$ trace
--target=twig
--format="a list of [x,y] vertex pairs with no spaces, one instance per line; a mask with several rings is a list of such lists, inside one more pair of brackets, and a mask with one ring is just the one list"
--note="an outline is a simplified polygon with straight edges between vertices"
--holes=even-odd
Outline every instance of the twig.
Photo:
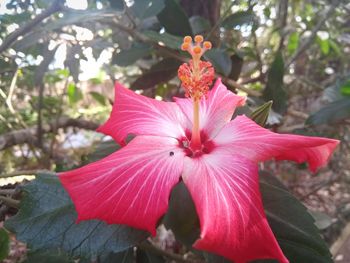
[[308,120],[309,115],[303,112],[291,109],[288,109],[287,113],[292,116],[306,120],[307,118]]
[[330,18],[338,5],[339,5],[340,1],[338,0],[334,0],[331,6],[325,11],[316,25],[313,29],[309,37],[303,42],[295,53],[289,60],[285,65],[285,68],[287,68],[301,55],[307,50],[312,43],[314,39],[317,35],[317,33],[328,19]]
[[0,177],[1,178],[6,178],[18,176],[29,175],[36,175],[40,173],[49,172],[51,171],[45,170],[23,170],[21,171],[17,171],[5,174],[1,174]]
[[16,190],[14,189],[0,189],[0,195],[10,195],[14,194]]
[[178,254],[172,253],[161,249],[155,246],[148,242],[144,242],[139,245],[139,246],[141,249],[150,251],[156,254],[161,255],[174,260],[177,262],[190,263],[195,263],[197,262],[189,259],[186,259],[182,256]]
[[20,26],[17,30],[12,33],[5,38],[0,46],[0,53],[1,53],[11,46],[20,36],[23,36],[30,32],[34,27],[48,17],[55,13],[59,11],[63,6],[64,1],[62,0],[57,0],[52,3],[52,5],[45,10],[34,18],[34,19],[29,22],[25,24]]
[[19,208],[20,201],[19,203],[19,201],[8,197],[0,196],[0,201],[1,201],[6,205],[10,207]]
[[[0,150],[3,150],[12,146],[27,143],[31,145],[35,145],[37,138],[37,126],[6,133],[0,136]],[[55,121],[49,123],[42,126],[42,133],[51,133],[56,131],[61,128],[74,127],[80,128],[88,130],[96,130],[100,124],[91,121],[80,119],[76,119],[64,117],[61,117],[57,122]]]

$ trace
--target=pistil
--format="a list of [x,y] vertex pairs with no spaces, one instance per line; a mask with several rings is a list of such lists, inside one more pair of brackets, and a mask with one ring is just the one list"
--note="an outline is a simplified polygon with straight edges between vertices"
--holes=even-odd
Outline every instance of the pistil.
[[181,47],[183,51],[187,51],[191,54],[192,58],[189,62],[181,65],[178,71],[178,75],[186,92],[186,96],[191,98],[193,102],[193,123],[191,141],[190,146],[192,151],[196,152],[201,150],[200,121],[200,103],[201,99],[205,99],[210,86],[212,83],[214,76],[214,70],[210,62],[201,61],[201,58],[205,51],[211,49],[211,44],[208,40],[203,42],[203,37],[200,35],[196,35],[193,44],[191,36],[186,36]]

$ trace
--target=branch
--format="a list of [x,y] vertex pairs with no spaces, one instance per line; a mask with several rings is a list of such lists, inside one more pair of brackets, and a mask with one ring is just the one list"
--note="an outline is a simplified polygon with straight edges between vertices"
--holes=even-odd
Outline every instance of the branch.
[[5,174],[0,174],[0,178],[6,178],[18,176],[29,175],[36,175],[40,173],[52,173],[52,171],[46,170],[23,170],[21,171],[17,171]]
[[15,31],[9,35],[4,39],[2,44],[0,46],[0,53],[1,53],[11,46],[20,36],[24,36],[25,35],[29,32],[37,25],[45,19],[55,13],[61,10],[63,6],[64,1],[62,0],[56,0],[48,8],[38,15],[32,20],[26,24],[22,25]]
[[[6,133],[0,136],[0,151],[15,145],[27,143],[32,145],[37,142],[37,126]],[[62,117],[60,119],[51,122],[42,126],[42,133],[51,133],[56,131],[61,128],[74,127],[80,128],[88,130],[96,130],[100,124],[90,121],[81,119],[77,119]]]
[[317,35],[317,33],[328,19],[330,18],[338,5],[339,5],[340,1],[338,0],[333,0],[333,2],[331,6],[325,11],[312,31],[310,36],[303,42],[295,53],[285,65],[285,68],[287,68],[301,55],[307,50],[312,43],[314,39]]
[[19,206],[20,201],[19,203],[19,201],[8,197],[2,196],[0,196],[0,201],[1,201],[6,205],[10,207],[18,208]]

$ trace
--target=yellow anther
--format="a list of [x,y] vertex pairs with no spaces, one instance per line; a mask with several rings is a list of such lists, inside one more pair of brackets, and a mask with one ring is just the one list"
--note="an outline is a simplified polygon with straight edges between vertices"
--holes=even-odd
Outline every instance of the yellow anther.
[[193,52],[196,54],[201,54],[202,50],[203,49],[199,46],[196,46],[193,48]]
[[185,44],[186,43],[191,43],[192,41],[192,37],[190,36],[185,36],[183,40]]
[[212,46],[211,42],[207,41],[206,40],[203,44],[203,46],[204,48],[209,50],[209,48],[210,50]]
[[185,51],[189,49],[190,45],[188,42],[186,42],[182,44],[181,47],[182,50]]
[[204,40],[202,35],[196,35],[194,39],[196,43],[200,43],[204,41],[202,40]]

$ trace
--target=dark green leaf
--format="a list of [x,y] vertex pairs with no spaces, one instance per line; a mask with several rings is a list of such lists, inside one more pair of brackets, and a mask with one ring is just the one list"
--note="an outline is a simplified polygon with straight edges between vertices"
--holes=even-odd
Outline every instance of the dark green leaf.
[[98,262],[101,263],[134,263],[135,261],[134,253],[133,248],[131,248],[122,252],[116,253],[111,253],[105,256],[100,257]]
[[59,251],[45,250],[41,250],[39,251],[29,251],[27,255],[27,259],[22,263],[36,263],[40,262],[49,263],[74,263],[74,260],[69,257],[68,255],[63,253]]
[[242,56],[238,55],[239,54],[234,54],[230,56],[232,66],[231,67],[231,71],[229,75],[229,78],[234,80],[238,80],[239,77],[241,73],[243,65],[244,60],[243,60]]
[[74,104],[81,100],[83,97],[83,96],[82,92],[78,89],[74,83],[69,83],[67,89],[67,93],[69,101],[72,104]]
[[168,33],[163,33],[161,34],[157,32],[153,31],[145,31],[144,34],[146,36],[153,41],[158,43],[160,42],[164,44],[167,47],[174,49],[181,49],[182,39],[181,37],[175,36]]
[[192,31],[194,35],[198,34],[202,34],[209,31],[210,29],[210,22],[206,19],[200,16],[192,16],[189,20],[192,30]]
[[314,125],[327,124],[333,124],[341,121],[345,119],[350,117],[350,98],[345,98],[333,102],[327,105],[317,112],[312,114],[306,121],[306,124]]
[[143,46],[135,46],[127,50],[123,50],[117,54],[113,57],[113,63],[118,65],[121,66],[128,66],[133,64],[138,60],[149,54],[150,54],[151,50],[149,47]]
[[216,70],[217,71],[227,76],[230,74],[232,67],[232,62],[230,56],[225,51],[221,49],[213,48],[205,53],[205,58],[212,63],[212,64]]
[[107,1],[111,4],[110,5],[112,8],[117,10],[120,11],[124,9],[124,0],[109,0]]
[[332,223],[332,218],[326,214],[318,211],[309,211],[309,212],[313,217],[315,221],[315,225],[321,230],[327,229]]
[[200,231],[199,224],[199,220],[195,208],[193,201],[188,190],[182,181],[173,188],[170,199],[168,211],[165,216],[163,220],[164,225],[168,228],[172,230],[177,240],[189,247],[193,244],[195,240],[199,238]]
[[136,89],[149,89],[154,87],[155,85],[163,83],[168,81],[174,77],[176,76],[178,68],[179,67],[181,63],[178,61],[174,59],[170,58],[166,58],[152,66],[150,70],[139,77],[136,81],[131,84],[131,88]]
[[99,256],[113,252],[116,253],[126,249],[145,239],[149,235],[143,231],[138,230],[122,225],[107,225],[106,223],[96,220],[87,220],[76,224],[77,215],[73,205],[68,195],[60,183],[57,176],[53,174],[39,174],[35,180],[24,187],[24,194],[18,214],[5,222],[5,227],[17,235],[17,239],[27,243],[31,249],[36,250],[61,249],[74,257],[84,257],[89,258],[93,256]]
[[141,20],[150,17],[155,16],[162,11],[165,6],[164,1],[165,0],[139,0],[134,2],[134,4],[131,9],[137,17]]
[[263,127],[264,127],[268,118],[273,102],[271,101],[269,101],[260,106],[250,114],[250,118],[256,122],[258,124]]
[[120,149],[120,147],[116,142],[112,140],[107,140],[109,141],[103,141],[99,143],[98,143],[93,152],[88,155],[87,158],[87,159],[89,163],[92,162],[99,160]]
[[281,52],[278,52],[274,60],[269,69],[267,83],[265,89],[263,93],[263,98],[267,101],[272,100],[273,102],[272,108],[279,113],[285,113],[287,106],[287,94],[285,90],[283,85],[284,69],[284,61]]
[[331,255],[324,240],[322,239],[316,226],[314,220],[307,210],[295,197],[291,195],[283,185],[278,181],[276,177],[264,173],[260,173],[260,185],[265,211],[270,225],[284,253],[291,263],[298,263],[302,262],[315,263],[332,263]]
[[157,15],[158,19],[168,33],[179,36],[192,35],[191,27],[189,21],[189,20],[184,10],[179,4],[177,1],[173,0],[166,0],[164,1],[165,5],[164,9]]
[[104,106],[107,104],[107,100],[106,99],[102,94],[97,92],[91,91],[90,94],[97,102]]
[[247,24],[251,24],[254,22],[255,16],[253,12],[251,11],[241,11],[233,14],[232,14],[223,20],[222,25],[224,27],[228,29],[234,28],[237,26],[241,26]]
[[0,261],[4,260],[8,255],[9,251],[10,241],[9,236],[5,229],[1,228],[0,229]]
[[164,263],[166,262],[164,258],[161,256],[155,254],[151,252],[152,251],[138,249],[137,251],[136,262],[139,263]]

